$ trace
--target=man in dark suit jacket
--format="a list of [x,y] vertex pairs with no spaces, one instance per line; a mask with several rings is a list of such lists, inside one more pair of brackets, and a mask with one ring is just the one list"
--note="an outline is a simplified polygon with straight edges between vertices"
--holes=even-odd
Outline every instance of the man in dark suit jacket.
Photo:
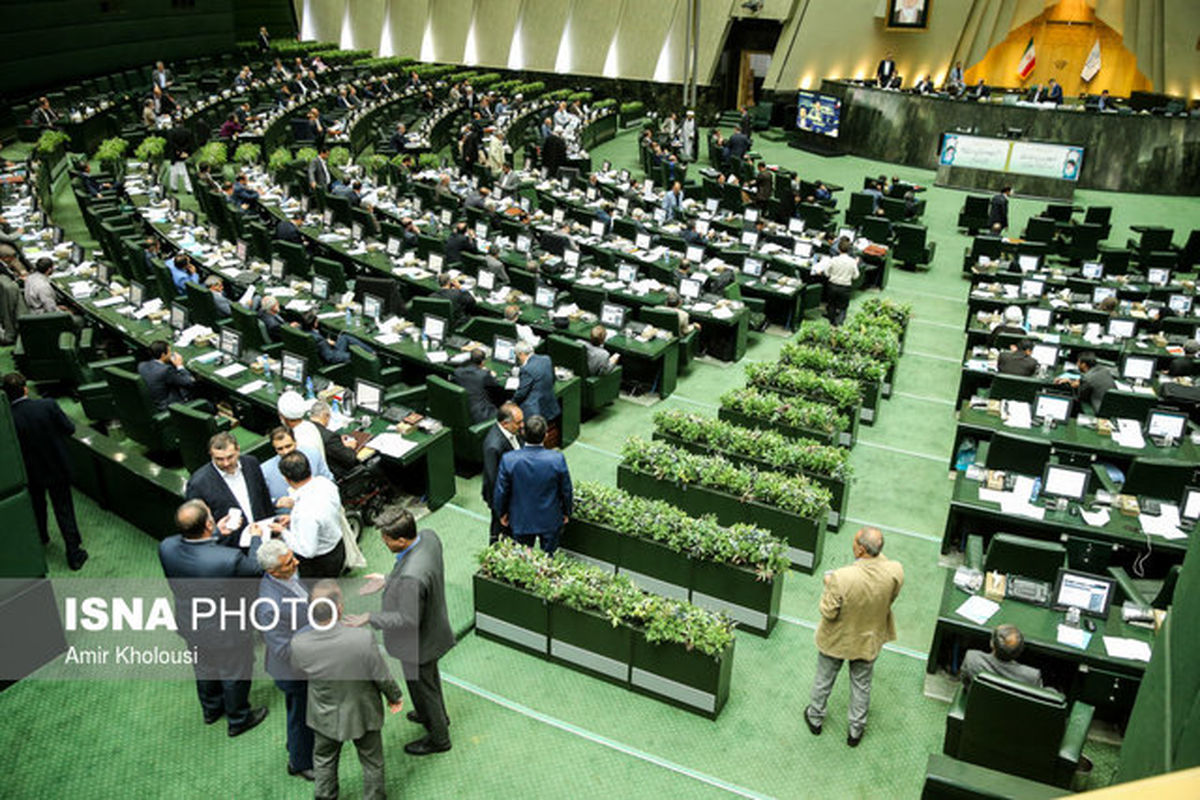
[[283,539],[273,539],[262,544],[256,551],[257,562],[265,573],[259,585],[259,598],[269,604],[255,606],[255,616],[265,644],[265,669],[285,695],[288,760],[288,773],[313,781],[313,732],[306,724],[307,684],[304,674],[294,668],[290,660],[291,642],[296,632],[308,624],[308,590],[298,577],[299,561]]
[[449,300],[451,304],[451,318],[447,321],[451,332],[456,329],[475,311],[476,303],[474,296],[462,289],[459,281],[448,273],[442,273],[439,277],[439,288],[435,296]]
[[494,508],[500,515],[502,524],[511,527],[515,541],[530,547],[537,538],[543,551],[552,554],[557,547],[559,535],[572,510],[573,488],[566,460],[561,452],[546,449],[543,445],[547,427],[545,420],[538,416],[529,416],[525,426],[526,447],[503,455],[496,481]]
[[445,260],[447,264],[456,264],[462,261],[461,255],[463,252],[478,253],[473,234],[466,222],[459,222],[455,226],[451,234],[446,240],[444,247]]
[[167,341],[160,340],[151,343],[149,350],[151,358],[138,364],[137,371],[146,385],[150,399],[157,411],[165,411],[171,403],[186,403],[190,398],[190,390],[195,382],[190,372],[184,367],[182,356],[172,351]]
[[1064,98],[1062,86],[1057,83],[1055,79],[1051,78],[1044,98],[1045,101],[1057,104],[1061,104]]
[[740,130],[736,130],[728,139],[726,144],[728,151],[729,164],[728,167],[732,170],[734,164],[741,161],[745,155],[751,148],[751,141],[747,135]]
[[346,619],[347,624],[369,624],[383,631],[384,647],[390,655],[400,660],[414,709],[407,718],[426,727],[428,735],[405,745],[405,751],[412,755],[424,755],[451,750],[448,725],[437,661],[456,644],[446,608],[442,543],[436,533],[429,529],[418,531],[412,514],[405,509],[386,512],[375,520],[384,544],[395,557],[395,565],[384,581],[381,611]]
[[881,87],[885,87],[889,85],[892,77],[896,74],[896,66],[891,52],[888,52],[882,60],[878,64],[876,73],[877,85]]
[[548,176],[552,178],[556,177],[559,168],[566,162],[567,148],[565,140],[556,133],[551,132],[542,143],[541,152],[541,165],[546,168]]
[[[237,439],[227,432],[219,432],[210,439],[209,450],[211,461],[194,472],[188,479],[185,492],[187,499],[203,499],[217,520],[224,521],[231,510],[237,509],[243,518],[239,524],[229,526],[229,534],[237,533],[243,526],[274,515],[274,506],[258,461],[255,457],[241,454]],[[222,543],[236,546],[238,537],[230,535]]]
[[495,417],[496,413],[495,399],[503,393],[503,388],[498,382],[492,372],[484,367],[485,353],[482,349],[477,348],[471,351],[469,363],[455,369],[452,377],[454,382],[466,390],[472,424],[483,422]]
[[512,399],[520,406],[526,418],[538,415],[547,420],[554,420],[561,416],[561,407],[554,393],[554,377],[553,364],[548,356],[533,354],[532,346],[525,342],[519,342],[516,347],[516,356],[520,369],[518,387]]
[[179,534],[164,539],[159,546],[160,563],[175,595],[175,617],[181,637],[197,651],[198,658],[193,665],[205,723],[213,724],[223,716],[227,717],[229,737],[237,736],[260,724],[269,713],[266,707],[251,709],[248,698],[253,668],[253,628],[247,624],[242,631],[233,621],[226,626],[219,615],[201,616],[193,623],[192,608],[196,599],[205,598],[236,606],[239,596],[249,604],[253,599],[252,591],[247,591],[247,582],[234,579],[256,577],[260,572],[256,558],[263,531],[256,526],[248,553],[218,545],[213,532],[219,529],[208,507],[203,500],[186,500],[177,510],[175,519]]
[[383,744],[380,732],[384,722],[379,696],[386,698],[391,714],[399,713],[403,706],[401,690],[393,678],[370,632],[342,625],[343,607],[341,590],[333,579],[317,582],[309,601],[314,625],[299,632],[291,640],[291,663],[308,677],[307,722],[314,733],[315,796],[321,799],[339,797],[338,764],[343,743],[353,740],[363,771],[363,799],[383,800],[386,796]]
[[997,370],[1001,374],[1031,377],[1037,373],[1039,364],[1031,355],[1034,344],[1031,339],[1024,339],[1013,349],[1001,351],[998,357]]
[[511,536],[511,531],[501,524],[499,515],[494,508],[495,486],[501,459],[505,453],[521,448],[524,422],[523,413],[517,404],[509,402],[500,406],[496,416],[497,424],[490,429],[483,442],[482,495],[485,503],[491,510],[491,520],[489,534],[489,545],[497,541],[501,535]]
[[75,431],[75,425],[52,399],[29,399],[25,376],[15,372],[3,376],[3,390],[11,405],[12,418],[25,468],[27,484],[39,535],[44,545],[49,542],[46,497],[48,492],[66,549],[67,561],[71,570],[79,570],[89,557],[83,548],[73,506],[70,463],[66,441]]
[[257,316],[266,330],[268,338],[273,342],[281,341],[279,330],[285,323],[280,314],[280,307],[278,299],[270,295],[263,297]]
[[355,448],[349,443],[354,442],[353,437],[343,437],[328,427],[332,417],[332,408],[325,401],[316,401],[310,408],[308,417],[316,426],[322,440],[326,462],[335,479],[340,480],[350,473],[359,464]]
[[988,224],[990,229],[995,233],[999,233],[1008,227],[1008,207],[1012,189],[1011,185],[1005,185],[997,194],[993,195],[989,202],[989,211]]

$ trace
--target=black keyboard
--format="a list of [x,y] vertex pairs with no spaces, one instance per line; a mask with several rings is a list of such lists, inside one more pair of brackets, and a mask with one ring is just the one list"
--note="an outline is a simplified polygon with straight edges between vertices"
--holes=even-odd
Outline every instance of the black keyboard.
[[460,349],[469,344],[471,340],[465,337],[457,335],[452,335],[446,338],[445,345],[447,349]]

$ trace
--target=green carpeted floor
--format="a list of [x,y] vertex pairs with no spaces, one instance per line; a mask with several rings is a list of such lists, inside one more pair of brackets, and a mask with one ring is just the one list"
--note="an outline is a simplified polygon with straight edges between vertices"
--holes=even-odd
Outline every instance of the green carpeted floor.
[[[825,543],[825,569],[850,562],[850,535],[859,524],[876,524],[886,532],[886,554],[904,564],[907,581],[896,606],[898,640],[882,654],[876,668],[870,723],[860,749],[845,747],[846,678],[835,689],[825,736],[812,738],[800,719],[816,663],[811,631],[817,618],[818,579],[791,573],[784,588],[782,621],[769,639],[739,636],[730,701],[715,723],[469,635],[441,662],[455,748],[447,754],[415,760],[400,748],[421,731],[401,719],[389,718],[384,734],[391,796],[455,798],[620,797],[918,797],[928,753],[940,751],[946,705],[923,696],[924,665],[945,573],[937,559],[950,489],[946,468],[955,425],[953,403],[963,345],[966,286],[959,273],[965,238],[952,227],[964,195],[931,188],[925,218],[939,251],[931,270],[922,274],[894,271],[886,294],[916,306],[892,399],[885,402],[876,425],[863,428],[851,459],[855,472],[847,525]],[[301,798],[311,794],[311,785],[285,774],[283,699],[268,679],[255,682],[251,701],[271,706],[272,716],[262,727],[236,740],[202,724],[192,684],[53,684],[30,679],[0,693],[0,797],[150,797]],[[472,619],[470,579],[487,527],[477,478],[459,481],[455,501],[424,520],[446,543],[448,596],[456,629]],[[83,574],[88,577],[159,575],[154,541],[78,495],[77,509],[92,558]],[[587,425],[567,453],[574,479],[613,482],[621,443],[630,435],[649,436],[653,409],[623,399]],[[768,160],[847,187],[859,186],[863,175],[884,173],[922,184],[932,184],[932,173],[853,158],[823,159],[758,138],[755,146]],[[1200,200],[1079,192],[1076,202],[1114,205],[1112,241],[1123,241],[1131,224],[1150,221],[1190,231],[1200,209]],[[677,393],[660,406],[713,413],[720,392],[743,383],[741,365],[721,367],[699,362],[681,379]],[[636,168],[635,135],[627,132],[593,153],[593,159]],[[1091,786],[1106,785],[1115,765],[1116,747],[1090,743],[1085,751],[1096,763]],[[774,359],[784,338],[753,333],[746,361]],[[360,796],[362,775],[349,749],[341,769],[343,796]],[[81,229],[78,212],[64,190],[54,216],[71,234]],[[371,571],[387,571],[391,560],[374,535],[363,537]],[[1017,199],[1011,204],[1014,229],[1043,204]],[[53,576],[67,575],[60,539],[48,549]],[[0,369],[11,365],[10,353],[0,351]]]

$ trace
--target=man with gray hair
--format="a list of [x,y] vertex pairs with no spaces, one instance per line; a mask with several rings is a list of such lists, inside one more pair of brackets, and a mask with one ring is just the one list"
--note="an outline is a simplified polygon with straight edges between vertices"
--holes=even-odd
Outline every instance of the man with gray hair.
[[882,556],[883,534],[877,527],[863,527],[855,535],[852,547],[855,560],[851,565],[825,572],[824,589],[819,606],[821,618],[815,637],[818,652],[818,662],[809,704],[804,711],[805,722],[813,735],[820,735],[826,714],[826,703],[843,662],[849,660],[851,687],[847,744],[856,748],[863,737],[869,708],[870,688],[874,662],[885,643],[896,638],[891,606],[903,586],[903,566]]
[[964,686],[969,686],[972,680],[982,672],[990,672],[1005,678],[1041,688],[1043,684],[1040,670],[1016,662],[1024,650],[1024,637],[1017,625],[1003,624],[993,629],[990,652],[972,649],[967,651],[963,659],[960,675]]
[[212,295],[214,304],[219,318],[227,318],[232,315],[230,302],[224,294],[222,277],[215,275],[210,275],[205,281],[205,285],[209,290]]
[[340,480],[347,476],[358,464],[356,452],[357,442],[352,436],[340,436],[329,428],[332,417],[332,410],[328,403],[318,400],[311,405],[308,415],[310,420],[316,425],[322,441],[325,461],[336,480]]
[[257,318],[262,322],[271,341],[276,342],[280,341],[279,329],[285,324],[280,314],[280,305],[278,300],[270,294],[262,298]]

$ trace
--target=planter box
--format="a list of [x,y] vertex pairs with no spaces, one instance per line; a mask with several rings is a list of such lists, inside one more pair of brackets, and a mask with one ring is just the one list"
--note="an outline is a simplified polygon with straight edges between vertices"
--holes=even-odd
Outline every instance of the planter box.
[[474,578],[474,598],[476,631],[481,635],[545,657],[549,655],[549,615],[547,603],[542,599],[522,589],[476,574]]
[[783,572],[768,581],[760,581],[753,569],[716,562],[693,560],[693,580],[690,602],[694,605],[711,610],[723,612],[738,623],[740,629],[768,636],[777,622],[784,579]]
[[766,462],[745,456],[711,448],[706,446],[686,441],[675,436],[656,431],[653,435],[653,439],[667,442],[673,445],[701,455],[717,454],[735,463],[762,469],[804,476],[832,492],[831,509],[827,519],[827,527],[832,530],[838,529],[845,516],[849,486],[844,479],[812,473],[802,470],[778,467]]
[[550,659],[582,671],[624,685],[628,685],[632,643],[635,634],[633,628],[622,624],[614,627],[608,619],[595,612],[577,610],[561,604],[550,605]]
[[688,556],[652,540],[615,534],[620,542],[620,556],[618,572],[627,576],[645,591],[687,602],[689,598],[689,588],[692,583],[692,561]]
[[882,382],[874,381],[860,381],[862,396],[862,405],[859,418],[864,424],[872,425],[878,416],[882,394]]
[[841,444],[842,434],[825,432],[820,430],[794,427],[757,417],[750,416],[723,406],[718,409],[718,418],[741,426],[769,430],[775,430],[785,435],[795,438],[808,438],[813,439],[823,444],[837,445]]
[[615,573],[620,560],[621,536],[609,528],[571,517],[564,529],[560,538],[559,549],[578,559]]
[[631,685],[635,690],[664,700],[685,709],[698,712],[715,720],[728,698],[735,643],[731,643],[726,651],[716,658],[699,652],[686,650],[682,645],[665,643],[651,644],[639,636],[634,638],[631,677]]
[[842,446],[851,447],[856,440],[863,405],[861,401],[850,405],[838,405],[816,398],[796,394],[775,386],[763,386],[762,389],[784,397],[817,402],[833,406],[850,421],[850,428],[846,431],[839,433],[836,443]]
[[618,466],[618,487],[632,493],[669,502],[695,516],[712,513],[722,525],[746,522],[766,529],[788,543],[788,553],[792,567],[808,573],[814,572],[820,563],[826,524],[825,513],[818,519],[811,519],[754,501],[745,501],[738,497],[721,491],[693,485],[678,486],[673,482],[656,478],[651,474],[635,471],[623,464]]

